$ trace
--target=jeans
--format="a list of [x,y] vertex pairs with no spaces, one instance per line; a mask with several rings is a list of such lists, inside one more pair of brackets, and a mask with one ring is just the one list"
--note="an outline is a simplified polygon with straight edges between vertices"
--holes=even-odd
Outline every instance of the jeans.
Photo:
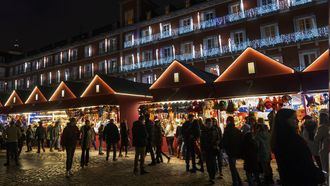
[[138,166],[138,161],[140,161],[140,171],[144,170],[144,161],[145,157],[146,147],[135,147],[135,152],[134,167],[134,172],[138,170],[137,168]]
[[116,150],[117,144],[115,143],[109,143],[111,144],[107,144],[106,159],[108,160],[111,148],[112,146],[113,150],[113,160],[117,159],[116,158]]
[[170,157],[163,152],[162,151],[162,145],[157,145],[156,150],[156,162],[163,162],[163,160],[162,155],[163,155],[168,159],[170,159]]
[[31,138],[27,138],[26,141],[27,151],[32,151],[32,139]]
[[82,146],[82,151],[81,160],[80,164],[82,167],[88,164],[89,160],[89,148],[83,148]]
[[223,154],[221,150],[222,149],[220,149],[216,156],[216,157],[218,168],[219,173],[222,173],[223,159]]
[[185,149],[186,147],[185,155],[186,169],[188,172],[190,165],[189,165],[190,163],[190,157],[192,161],[192,168],[195,169],[196,169],[196,161],[194,143],[196,142],[192,141],[194,142],[185,142]]
[[233,185],[235,186],[239,186],[242,185],[241,179],[237,170],[236,165],[236,158],[230,157],[228,157],[228,160],[231,173]]
[[16,163],[18,163],[18,143],[16,142],[7,142],[6,145],[6,154],[7,164],[9,164],[11,155],[13,155]]
[[174,155],[174,148],[173,147],[174,137],[166,137],[166,141],[168,146],[168,150],[170,155]]
[[146,148],[146,152],[149,152],[151,157],[152,163],[153,163],[157,162],[155,160],[155,156],[153,148],[151,144],[149,143]]
[[215,155],[212,151],[210,152],[205,152],[204,155],[205,160],[207,169],[209,175],[209,179],[213,180],[214,178],[215,180],[216,169],[217,171],[216,160],[216,153]]
[[69,171],[71,170],[72,166],[73,160],[75,149],[77,147],[73,146],[69,146],[65,147],[66,149],[66,153],[67,157],[66,162],[66,170]]
[[45,153],[44,143],[44,139],[39,139],[37,140],[38,144],[38,151],[36,152],[40,153],[40,146]]

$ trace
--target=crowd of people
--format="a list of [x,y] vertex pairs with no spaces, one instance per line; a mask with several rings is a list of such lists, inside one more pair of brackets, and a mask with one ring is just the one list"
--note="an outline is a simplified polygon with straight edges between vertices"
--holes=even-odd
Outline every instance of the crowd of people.
[[[237,160],[242,159],[244,163],[244,169],[249,186],[258,185],[270,185],[274,184],[273,171],[278,171],[280,176],[279,183],[283,185],[302,185],[311,186],[321,184],[326,181],[324,173],[328,173],[329,136],[329,111],[321,111],[318,118],[307,116],[303,117],[302,125],[299,126],[295,110],[282,109],[277,112],[270,112],[268,126],[262,118],[257,118],[252,114],[246,117],[244,126],[237,128],[233,116],[227,117],[223,132],[216,118],[199,118],[192,114],[188,114],[183,123],[174,128],[171,124],[163,126],[161,121],[156,117],[152,120],[148,113],[139,116],[138,120],[134,122],[130,131],[126,121],[121,122],[118,128],[113,119],[109,119],[109,121],[105,126],[101,125],[98,129],[97,135],[89,120],[85,120],[84,125],[78,129],[76,118],[71,118],[63,130],[59,122],[45,128],[41,121],[37,127],[29,126],[25,129],[20,121],[12,122],[0,132],[6,142],[7,156],[6,166],[10,165],[10,160],[14,159],[16,164],[19,164],[18,159],[25,141],[27,152],[31,152],[33,145],[37,145],[37,153],[45,152],[44,143],[48,146],[52,153],[53,149],[60,151],[65,148],[67,158],[66,163],[66,177],[72,176],[72,167],[73,159],[77,145],[81,146],[81,160],[79,165],[83,168],[88,166],[89,160],[90,148],[98,149],[99,155],[103,155],[103,143],[106,142],[106,161],[108,161],[112,150],[112,161],[117,161],[117,148],[119,147],[119,157],[126,157],[130,143],[129,132],[132,131],[132,144],[135,150],[133,170],[134,174],[148,174],[144,163],[146,155],[150,154],[151,162],[148,166],[155,166],[163,161],[163,155],[169,163],[173,155],[180,159],[184,159],[186,172],[194,173],[198,171],[204,172],[205,164],[210,184],[214,184],[217,173],[219,180],[223,178],[222,168],[225,162],[229,165],[233,185],[242,185],[241,176],[236,167]],[[278,169],[273,170],[271,166],[271,160],[275,157]],[[168,147],[168,155],[163,150],[163,137]],[[96,136],[99,140],[99,148],[96,147]]]

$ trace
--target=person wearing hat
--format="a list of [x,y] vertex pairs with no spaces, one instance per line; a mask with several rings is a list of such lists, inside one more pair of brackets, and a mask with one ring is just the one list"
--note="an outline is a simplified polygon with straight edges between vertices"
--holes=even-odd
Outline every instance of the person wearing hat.
[[66,177],[72,176],[73,174],[71,169],[72,167],[73,160],[74,154],[78,140],[79,140],[80,134],[78,127],[76,125],[76,119],[74,118],[70,118],[69,122],[65,128],[64,127],[63,133],[61,137],[61,144],[66,150]]

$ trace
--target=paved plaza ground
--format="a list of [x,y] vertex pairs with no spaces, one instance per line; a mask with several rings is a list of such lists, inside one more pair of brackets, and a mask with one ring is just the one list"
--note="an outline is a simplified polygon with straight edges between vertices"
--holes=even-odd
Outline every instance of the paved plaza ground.
[[[173,157],[170,162],[151,167],[147,166],[145,169],[151,173],[141,176],[135,176],[132,171],[133,169],[133,152],[130,152],[128,158],[118,158],[118,161],[114,162],[109,160],[109,162],[105,162],[105,156],[99,156],[96,151],[92,150],[89,166],[83,169],[79,168],[80,148],[76,151],[74,164],[73,168],[74,176],[70,178],[65,178],[65,152],[49,152],[48,148],[45,153],[37,154],[35,150],[29,153],[23,153],[20,158],[20,166],[15,166],[13,162],[9,167],[2,166],[5,161],[5,151],[0,151],[0,178],[0,185],[208,185],[208,177],[206,172],[204,173],[198,172],[195,174],[185,172],[185,166],[184,161]],[[224,180],[217,179],[215,185],[222,185],[224,186],[231,185],[231,179],[228,165],[223,169],[224,175]],[[242,167],[242,161],[239,161],[238,165],[240,174],[245,181],[245,176]],[[149,155],[146,159],[146,163],[150,163],[150,158]]]

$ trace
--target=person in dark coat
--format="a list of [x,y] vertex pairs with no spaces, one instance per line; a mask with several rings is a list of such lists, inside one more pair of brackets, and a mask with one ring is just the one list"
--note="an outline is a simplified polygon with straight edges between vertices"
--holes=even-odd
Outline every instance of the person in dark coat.
[[153,148],[153,144],[152,142],[153,138],[154,122],[150,120],[150,116],[149,113],[146,113],[145,116],[145,124],[148,134],[147,142],[148,141],[146,148],[146,153],[150,152],[150,156],[152,161],[149,165],[149,166],[153,166],[156,165],[154,149]]
[[179,124],[176,129],[175,138],[176,136],[177,142],[177,148],[176,150],[177,154],[177,158],[181,159],[180,158],[181,156],[181,152],[183,143],[182,128],[182,126],[183,125]]
[[258,186],[260,184],[259,175],[258,170],[259,172],[258,165],[259,167],[258,160],[258,147],[257,143],[253,138],[252,132],[246,132],[248,133],[244,134],[242,144],[242,149],[244,164],[244,170],[245,170],[249,186],[253,186],[256,185],[255,182],[256,181]]
[[48,124],[47,131],[47,138],[49,141],[50,152],[53,152],[53,147],[55,147],[55,132],[54,127],[51,123],[49,126]]
[[43,126],[43,124],[40,120],[39,122],[39,125],[36,130],[35,135],[35,137],[37,141],[38,146],[38,150],[37,153],[40,153],[40,148],[42,148],[43,152],[45,152],[44,143],[46,136],[46,130]]
[[103,134],[104,130],[104,126],[105,125],[101,124],[98,129],[99,146],[99,155],[103,155],[104,153],[103,154],[103,149],[102,144],[103,146],[103,139],[104,135]]
[[66,127],[64,129],[61,138],[61,144],[66,150],[66,177],[72,176],[73,174],[71,169],[72,167],[73,159],[76,147],[78,141],[80,136],[80,132],[77,126],[76,125],[76,119],[74,118],[70,118],[70,120]]
[[160,120],[156,119],[155,118],[155,122],[153,134],[153,144],[156,148],[156,162],[158,163],[163,162],[163,156],[162,158],[163,154],[168,160],[167,162],[169,163],[171,158],[162,151],[162,144],[164,133],[163,129],[161,125]]
[[219,150],[216,152],[218,152],[216,158],[217,163],[218,167],[219,177],[221,180],[223,177],[222,171],[223,161],[223,155],[222,148],[223,150],[222,144],[222,140],[223,136],[222,131],[219,125],[218,126],[218,122],[216,118],[211,118],[212,120],[213,125],[217,130],[219,137]]
[[127,125],[127,121],[125,120],[121,122],[120,127],[120,135],[121,139],[120,148],[119,157],[120,157],[124,156],[122,154],[123,147],[125,151],[125,157],[129,157],[127,155],[129,143],[129,129]]
[[32,151],[32,146],[33,134],[32,127],[33,126],[29,125],[27,130],[26,133],[26,141],[27,151],[25,152],[29,152]]
[[197,140],[200,136],[200,129],[198,125],[194,123],[194,116],[193,114],[189,114],[188,116],[188,120],[183,124],[182,129],[183,140],[185,144],[186,150],[185,154],[186,170],[188,172],[190,168],[190,159],[191,157],[192,164],[192,168],[190,171],[193,173],[195,173],[197,169],[196,165],[195,148],[195,144]]
[[207,171],[209,175],[209,180],[211,184],[212,184],[216,183],[214,181],[217,168],[216,159],[217,154],[218,156],[220,138],[218,130],[213,124],[211,118],[209,118],[205,120],[205,127],[202,128],[201,133],[200,141],[201,143],[201,147],[202,153],[206,163]]
[[144,168],[144,164],[146,148],[148,141],[148,135],[147,130],[145,124],[145,118],[142,116],[140,116],[138,120],[133,123],[132,133],[133,141],[133,145],[135,148],[134,171],[133,169],[134,174],[137,174],[138,172],[138,163],[140,160],[140,174],[142,175],[148,173]]
[[118,128],[115,124],[113,119],[110,119],[109,123],[105,126],[103,135],[104,139],[106,141],[107,147],[106,156],[106,160],[107,162],[109,158],[109,154],[112,146],[113,149],[113,161],[117,161],[116,157],[116,153],[117,143],[119,142],[120,138],[120,136]]
[[275,120],[271,137],[271,146],[275,156],[279,171],[281,181],[283,186],[315,186],[325,181],[324,176],[321,170],[315,166],[311,153],[306,143],[302,137],[297,133],[297,126],[298,122],[295,110],[287,109],[280,109],[275,116]]
[[5,166],[9,166],[10,162],[10,157],[13,156],[14,156],[15,161],[16,165],[19,165],[18,158],[18,141],[21,137],[21,130],[15,125],[14,121],[11,121],[9,126],[7,127],[5,131],[6,149],[6,158],[7,162],[3,165]]
[[25,130],[21,121],[19,119],[16,123],[17,127],[19,128],[21,132],[21,136],[18,141],[18,157],[19,157],[22,151],[23,145],[24,147],[24,142],[26,139],[26,135]]
[[81,136],[81,148],[82,152],[80,165],[83,169],[84,166],[88,166],[89,160],[89,155],[90,147],[92,143],[93,139],[93,130],[90,124],[90,122],[91,121],[87,120],[85,121],[85,125],[82,126],[80,130]]
[[227,125],[224,131],[223,138],[223,146],[228,156],[228,161],[230,168],[232,179],[233,185],[235,186],[242,185],[241,179],[237,170],[236,165],[236,160],[241,157],[241,152],[242,134],[239,129],[238,130],[235,126],[234,119],[232,116],[229,116],[226,121]]

